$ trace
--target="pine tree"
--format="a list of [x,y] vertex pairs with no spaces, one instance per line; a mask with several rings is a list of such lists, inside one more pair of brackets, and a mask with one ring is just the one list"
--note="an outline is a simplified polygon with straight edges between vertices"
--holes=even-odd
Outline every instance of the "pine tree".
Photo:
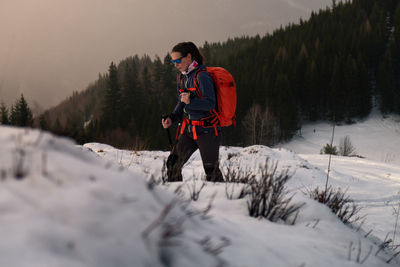
[[330,112],[329,117],[330,119],[338,121],[342,121],[345,117],[346,107],[346,97],[345,93],[347,89],[345,88],[343,76],[343,61],[342,57],[336,56],[333,67],[333,71],[329,88],[329,92],[328,99],[329,106],[328,108]]
[[171,63],[171,58],[169,54],[167,54],[164,59],[164,60],[160,75],[160,99],[162,99],[161,106],[162,110],[172,110],[176,103],[177,90],[176,85],[176,72],[173,65]]
[[356,62],[352,56],[348,55],[345,63],[344,70],[343,82],[345,91],[344,96],[343,102],[345,103],[344,108],[345,119],[348,121],[357,116],[357,110],[359,106],[358,100],[360,96],[357,91],[359,85],[358,80],[358,71]]
[[8,110],[4,103],[2,102],[0,105],[0,123],[4,125],[8,125],[9,123],[9,119]]
[[22,93],[21,96],[21,97],[17,104],[18,116],[18,126],[30,126],[30,128],[33,124],[33,116],[31,111]]
[[148,67],[146,66],[145,66],[142,71],[142,84],[144,91],[149,92],[152,90],[152,84],[150,71]]
[[9,120],[11,125],[24,127],[26,126],[30,126],[30,128],[33,124],[33,116],[31,111],[22,93],[20,99],[16,101],[16,102],[11,108],[11,112]]
[[380,108],[383,113],[387,113],[392,112],[395,110],[394,96],[392,76],[392,63],[391,54],[389,49],[380,63],[378,68],[377,79],[377,88],[379,92],[380,96]]
[[10,125],[15,125],[13,126],[17,125],[17,120],[18,122],[17,115],[18,117],[17,110],[17,109],[15,105],[11,105],[10,113],[9,117],[9,121]]
[[393,29],[394,27],[393,38],[392,47],[391,51],[393,59],[393,68],[395,80],[395,86],[394,84],[396,96],[395,94],[396,102],[395,104],[397,112],[398,113],[400,114],[400,48],[399,50],[400,44],[400,3],[398,3],[394,16],[393,21]]
[[41,114],[39,117],[39,125],[40,129],[45,130],[49,130],[48,121],[47,122],[46,116],[45,114]]
[[298,112],[296,101],[290,89],[289,80],[287,76],[282,73],[278,73],[276,81],[274,90],[278,91],[278,97],[274,100],[276,100],[276,115],[278,118],[280,130],[280,140],[285,140],[290,139],[299,127],[299,123]]
[[118,73],[116,65],[112,61],[109,67],[108,78],[108,86],[106,90],[104,98],[104,102],[102,112],[103,110],[102,116],[103,130],[109,130],[117,128],[120,124],[120,116],[121,116],[120,112],[121,102],[120,87],[118,83]]
[[136,64],[134,60],[128,60],[122,64],[123,68],[122,69],[123,74],[121,84],[121,108],[122,112],[121,125],[123,129],[128,129],[132,134],[137,128],[136,122],[139,118],[139,112],[143,106],[142,102],[143,102],[137,77],[138,75]]
[[56,118],[55,122],[51,129],[52,132],[58,135],[62,135],[64,134],[64,130],[62,126],[61,125],[59,118]]
[[357,104],[355,105],[357,108],[357,113],[356,115],[361,118],[367,116],[371,110],[372,108],[372,99],[371,84],[369,80],[367,68],[364,62],[365,62],[361,54],[359,54],[357,62],[358,66],[358,83],[356,94],[357,92]]

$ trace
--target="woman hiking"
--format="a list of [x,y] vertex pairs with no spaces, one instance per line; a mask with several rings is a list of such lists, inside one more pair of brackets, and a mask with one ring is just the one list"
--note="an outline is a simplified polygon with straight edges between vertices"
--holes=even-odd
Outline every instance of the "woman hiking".
[[196,150],[199,149],[207,181],[220,182],[224,182],[223,177],[219,167],[219,149],[221,137],[220,131],[220,127],[216,125],[217,117],[214,110],[216,106],[216,98],[213,81],[203,65],[203,57],[194,43],[190,42],[182,42],[174,46],[171,52],[172,63],[181,72],[178,77],[177,81],[178,97],[178,103],[170,115],[166,118],[162,118],[162,124],[164,128],[168,128],[174,123],[180,122],[183,116],[182,124],[180,130],[178,127],[179,137],[167,161],[167,167],[168,181],[182,181],[182,167]]

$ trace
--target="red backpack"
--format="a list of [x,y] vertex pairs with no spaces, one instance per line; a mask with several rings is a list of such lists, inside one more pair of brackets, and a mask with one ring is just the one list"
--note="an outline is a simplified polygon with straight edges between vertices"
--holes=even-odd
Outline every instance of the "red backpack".
[[[228,71],[221,67],[206,67],[206,70],[209,74],[213,80],[216,93],[217,104],[216,111],[219,117],[220,122],[218,126],[229,126],[233,124],[236,125],[236,118],[235,113],[237,101],[236,88],[235,82],[233,76]],[[196,90],[199,97],[202,97],[201,93],[198,86],[198,76],[200,72],[205,71],[204,69],[195,72],[194,81],[194,85]]]
[[[201,69],[196,72],[194,76],[194,84],[195,88],[189,88],[186,90],[192,91],[196,91],[197,95],[201,98],[202,96],[201,92],[198,86],[198,75],[203,71],[207,71],[213,80],[215,89],[217,104],[216,109],[211,111],[214,115],[213,115],[209,118],[205,118],[198,121],[190,121],[191,125],[195,126],[197,125],[205,127],[214,127],[217,136],[218,134],[215,127],[218,126],[228,126],[232,125],[236,126],[236,118],[235,113],[237,101],[236,89],[236,85],[233,77],[228,71],[221,67],[206,67],[206,69]],[[189,123],[188,121],[184,121],[181,129],[181,133],[183,132],[186,123]],[[182,88],[182,81],[181,76],[179,76],[180,88]],[[195,139],[197,138],[194,127],[193,128]],[[215,116],[218,118],[213,120],[213,116]]]
[[229,126],[233,124],[236,126],[236,118],[235,114],[237,102],[236,85],[233,76],[228,71],[221,67],[207,67],[206,69],[209,74],[213,80],[216,91],[217,101],[217,108],[216,110],[219,116],[220,122],[220,126]]

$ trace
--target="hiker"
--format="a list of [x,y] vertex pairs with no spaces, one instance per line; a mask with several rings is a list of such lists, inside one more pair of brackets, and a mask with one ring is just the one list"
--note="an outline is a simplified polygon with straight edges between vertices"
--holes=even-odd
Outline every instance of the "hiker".
[[177,88],[178,86],[178,102],[175,108],[168,117],[162,119],[162,126],[167,129],[174,123],[181,122],[183,116],[182,124],[178,130],[179,136],[167,162],[167,167],[168,181],[182,181],[182,176],[181,172],[183,166],[194,152],[199,148],[207,181],[220,182],[224,182],[223,177],[219,167],[219,149],[221,137],[220,128],[216,123],[217,117],[213,112],[216,106],[216,98],[213,81],[203,64],[203,57],[194,43],[190,42],[182,42],[174,46],[171,52],[172,63],[181,73],[178,77]]

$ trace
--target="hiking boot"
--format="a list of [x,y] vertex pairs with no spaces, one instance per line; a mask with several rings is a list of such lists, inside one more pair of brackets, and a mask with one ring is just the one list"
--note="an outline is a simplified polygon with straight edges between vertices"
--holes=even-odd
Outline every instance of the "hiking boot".
[[206,180],[212,182],[225,182],[223,178],[222,172],[221,172],[219,168],[207,168],[205,169],[206,175]]

